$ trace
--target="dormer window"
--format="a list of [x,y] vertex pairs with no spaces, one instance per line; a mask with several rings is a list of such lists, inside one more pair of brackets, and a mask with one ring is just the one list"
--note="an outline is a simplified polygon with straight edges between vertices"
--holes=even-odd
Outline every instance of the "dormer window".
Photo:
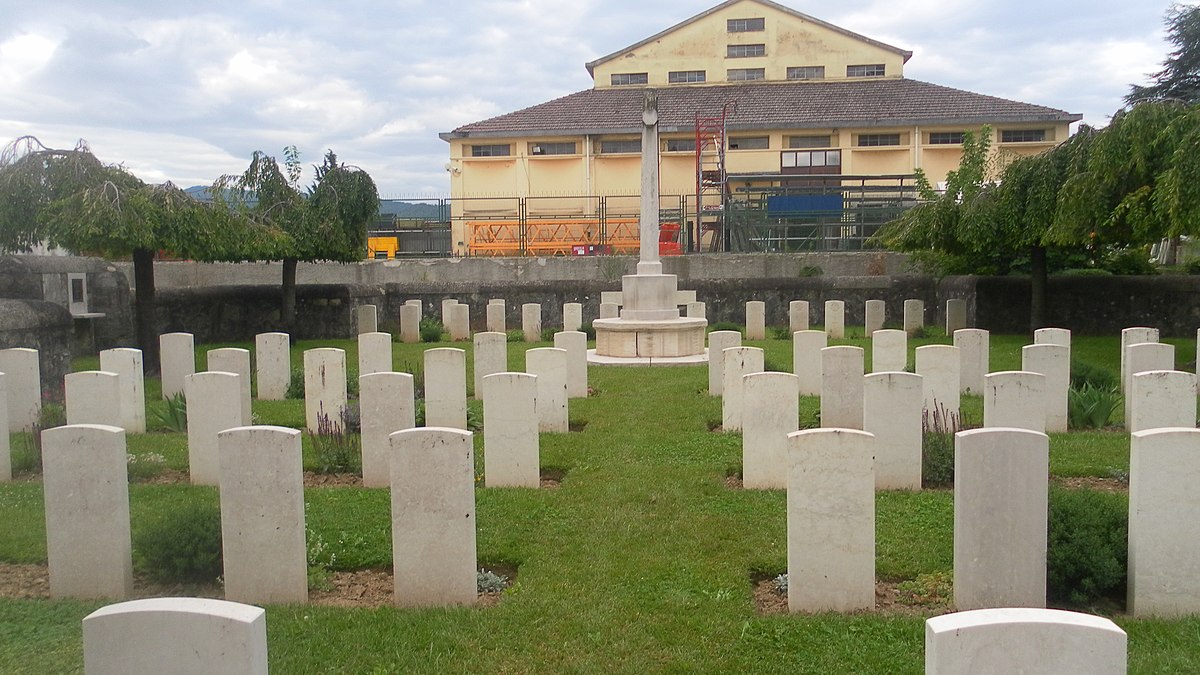
[[727,20],[727,30],[729,33],[752,32],[760,32],[765,30],[765,18],[761,17],[754,18],[732,19]]

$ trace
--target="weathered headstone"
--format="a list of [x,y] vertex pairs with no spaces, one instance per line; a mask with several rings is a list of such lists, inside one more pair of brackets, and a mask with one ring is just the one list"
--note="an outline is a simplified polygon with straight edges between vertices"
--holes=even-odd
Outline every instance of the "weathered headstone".
[[486,315],[486,327],[488,332],[506,333],[506,309],[505,300],[501,299],[491,299],[488,303],[485,309]]
[[946,301],[945,314],[945,331],[947,335],[953,335],[955,331],[967,328],[967,306],[966,301],[962,299],[953,298]]
[[536,384],[536,409],[539,422],[539,431],[564,433],[569,431],[568,389],[568,354],[566,350],[555,348],[536,348],[526,351],[526,372],[537,377]]
[[195,361],[194,336],[190,333],[174,332],[159,335],[161,393],[163,399],[169,399],[178,394],[182,393],[184,389],[184,377],[195,373]]
[[924,302],[919,299],[909,299],[904,301],[903,310],[903,328],[905,332],[911,336],[923,329],[925,324],[924,317]]
[[453,348],[428,349],[424,353],[425,427],[443,427],[466,430],[467,425],[466,372],[465,350]]
[[820,422],[822,428],[863,429],[864,401],[864,349],[852,346],[825,347],[820,351],[821,361]]
[[1124,417],[1127,427],[1132,414],[1132,377],[1138,373],[1156,370],[1174,370],[1174,346],[1166,343],[1151,342],[1130,344],[1124,350],[1124,374],[1123,379],[1124,403]]
[[240,400],[242,408],[243,426],[250,425],[252,421],[251,396],[251,362],[249,350],[238,348],[221,348],[208,351],[207,356],[207,370],[236,373],[240,378],[241,389]]
[[285,400],[291,381],[290,337],[287,333],[270,332],[256,335],[254,357],[257,380],[257,395],[260,400]]
[[1159,343],[1159,332],[1157,328],[1147,327],[1132,327],[1121,330],[1120,381],[1122,394],[1126,394],[1126,380],[1127,372],[1125,364],[1127,348],[1131,345],[1142,343]]
[[213,672],[228,675],[268,675],[266,610],[250,605],[209,598],[176,597],[141,599],[105,606],[86,616],[82,622],[84,671],[88,675],[147,675],[165,673],[176,675],[206,675]]
[[931,412],[939,408],[949,415],[958,416],[960,405],[960,353],[957,347],[946,345],[930,345],[919,347],[915,351],[915,372],[923,376],[924,386],[923,402],[925,409]]
[[441,302],[441,322],[444,327],[449,327],[451,318],[450,315],[450,308],[458,304],[458,300],[453,298],[444,298]]
[[983,393],[984,399],[984,428],[1002,427],[1023,429],[1042,433],[1046,431],[1047,408],[1045,404],[1046,392],[1046,377],[1042,373],[1022,371],[1002,371],[986,375]]
[[520,487],[537,488],[540,484],[539,464],[540,460],[539,437],[536,407],[537,389],[537,376],[524,373],[501,372],[485,377],[482,385],[484,426],[484,476],[487,487]]
[[407,343],[419,343],[421,339],[420,334],[420,324],[422,317],[422,307],[415,305],[406,304],[400,307],[400,337],[402,342]]
[[978,395],[984,392],[984,378],[990,370],[990,332],[980,329],[961,329],[953,332],[953,343],[960,351],[960,393]]
[[722,427],[724,431],[738,431],[742,429],[744,382],[744,376],[752,373],[763,372],[765,365],[764,350],[754,347],[737,346],[723,350]]
[[1020,673],[1024,675],[1060,675],[1066,673],[1097,675],[1124,675],[1127,671],[1127,637],[1124,631],[1108,618],[1060,610],[1032,608],[998,608],[962,611],[926,619],[925,642],[925,675],[963,675],[971,673]]
[[798,378],[799,392],[801,396],[812,396],[821,394],[822,380],[822,351],[827,345],[828,337],[824,331],[812,330],[805,330],[793,333],[793,372]]
[[883,329],[885,323],[886,313],[886,303],[882,300],[874,299],[865,301],[864,326],[865,335],[870,336],[875,332]]
[[394,433],[390,438],[392,453],[391,509],[395,604],[408,607],[471,605],[476,601],[476,554],[475,483],[472,438],[471,432],[441,428],[417,428]]
[[8,419],[10,432],[32,432],[41,414],[41,385],[39,355],[38,350],[26,348],[0,349],[0,371],[8,375]]
[[117,427],[101,425],[68,425],[42,431],[42,462],[50,593],[53,598],[125,598],[133,591],[131,536],[125,431]]
[[1069,329],[1057,328],[1042,328],[1034,331],[1034,344],[1052,344],[1067,347],[1071,347],[1071,332]]
[[809,325],[810,313],[808,301],[798,300],[794,300],[789,303],[789,328],[791,333],[809,330]]
[[522,329],[525,342],[530,343],[534,343],[541,340],[542,325],[541,310],[541,305],[538,303],[526,303],[522,305]]
[[569,398],[586,398],[588,394],[587,345],[587,334],[579,331],[565,331],[554,334],[554,346],[567,351],[567,385]]
[[303,485],[301,431],[268,425],[227,429],[218,435],[222,542],[225,596],[228,600],[261,604],[305,603],[308,599],[307,557]]
[[875,601],[875,507],[874,438],[868,433],[846,429],[815,429],[795,432],[789,435],[789,470],[787,492],[788,607],[790,612],[850,611],[873,608]]
[[765,302],[761,301],[747,301],[745,308],[745,317],[746,339],[751,340],[762,340],[766,338],[765,329]]
[[916,374],[892,371],[866,375],[864,379],[864,431],[875,435],[875,488],[882,490],[920,490],[922,486],[922,377]]
[[303,355],[305,379],[305,401],[306,427],[308,431],[316,433],[322,427],[342,429],[343,417],[347,404],[347,381],[345,355],[345,350],[331,348],[319,348],[305,351]]
[[563,314],[563,332],[576,332],[581,330],[583,325],[582,314],[582,303],[564,303],[562,310]]
[[686,316],[689,318],[706,318],[706,306],[704,302],[691,302],[686,305]]
[[369,374],[393,371],[392,339],[390,334],[382,332],[370,332],[358,334],[358,371],[360,376]]
[[240,399],[241,387],[240,376],[233,373],[214,371],[206,371],[188,376],[185,380],[185,396],[188,401],[187,429],[188,437],[188,464],[191,483],[201,485],[219,485],[219,469],[218,436],[221,431],[244,426]]
[[67,374],[64,378],[64,391],[66,420],[67,424],[78,425],[83,424],[104,425],[124,428],[121,411],[120,378],[118,374],[105,371],[80,371]]
[[602,302],[600,305],[599,314],[599,318],[603,319],[614,318],[618,318],[619,316],[620,306],[615,303],[610,303]]
[[788,472],[787,454],[788,434],[798,430],[798,405],[799,399],[798,382],[794,373],[758,372],[743,376],[743,410],[752,411],[752,414],[743,414],[742,429],[743,487],[747,489],[786,489]]
[[824,326],[826,334],[832,339],[843,339],[845,336],[845,306],[844,301],[838,300],[826,300],[824,307]]
[[1048,490],[1048,436],[1037,432],[1010,428],[986,428],[959,432],[955,435],[954,514],[954,605],[961,610],[1000,607],[1044,607],[1046,600],[1047,500]]
[[144,433],[146,429],[146,416],[143,360],[141,350],[128,348],[103,349],[99,354],[100,367],[102,371],[116,373],[119,377],[119,390],[121,427],[129,433]]
[[355,308],[356,330],[357,334],[371,333],[378,332],[378,324],[377,307],[374,305],[361,305]]
[[464,341],[471,339],[470,324],[470,308],[468,304],[458,303],[448,308],[449,320],[447,327],[451,341]]
[[1138,373],[1132,376],[1130,415],[1127,426],[1130,432],[1172,427],[1196,428],[1197,377],[1192,373],[1179,371],[1157,370]]
[[482,389],[482,381],[485,376],[508,371],[507,335],[502,332],[487,331],[473,334],[473,384],[474,398],[481,400],[483,396]]
[[1070,347],[1057,344],[1044,343],[1024,346],[1022,350],[1022,367],[1024,371],[1040,373],[1045,376],[1044,390],[1045,422],[1045,433],[1059,433],[1068,431],[1068,399],[1070,387]]
[[361,376],[359,380],[361,433],[362,471],[364,487],[373,488],[388,487],[391,481],[390,464],[391,449],[389,439],[390,433],[415,427],[415,403],[414,376],[408,373],[392,372],[383,372]]
[[901,330],[889,329],[883,329],[870,333],[872,353],[872,372],[902,372],[906,370],[907,364],[907,333]]
[[724,349],[741,346],[741,334],[737,331],[722,330],[710,332],[708,336],[708,369],[709,379],[708,392],[710,396],[721,396],[723,392],[724,376]]

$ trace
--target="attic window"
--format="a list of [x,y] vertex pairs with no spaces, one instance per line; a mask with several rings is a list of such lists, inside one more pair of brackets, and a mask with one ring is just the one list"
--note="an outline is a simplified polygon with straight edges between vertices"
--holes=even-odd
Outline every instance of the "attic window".
[[929,135],[929,144],[938,145],[962,145],[964,137],[964,132],[959,131],[957,132],[931,132]]
[[752,150],[769,149],[769,136],[745,136],[743,137],[730,137],[728,141],[728,146],[730,150]]
[[729,33],[750,32],[760,32],[765,30],[765,18],[759,17],[755,18],[731,19],[727,20],[727,30]]
[[643,72],[641,73],[615,73],[611,75],[611,84],[614,86],[629,85],[643,85],[648,83],[648,73]]
[[866,65],[851,65],[847,66],[847,77],[884,77],[886,70],[885,64],[868,64]]
[[695,71],[671,71],[668,75],[668,83],[702,83],[706,81],[706,71],[701,70]]
[[573,142],[536,142],[530,144],[530,155],[571,155],[576,154],[576,144]]
[[788,67],[786,73],[788,80],[813,80],[824,79],[825,75],[825,70],[824,66],[801,66],[797,67]]
[[488,157],[511,156],[511,146],[508,144],[489,144],[487,145],[471,145],[471,157]]
[[665,143],[665,150],[668,152],[694,152],[696,148],[696,142],[694,138],[685,138],[683,139],[667,139]]
[[1037,142],[1046,142],[1046,129],[1025,129],[1023,130],[1002,130],[1001,135],[1001,142],[1006,143]]
[[892,134],[859,134],[857,140],[857,147],[899,146],[901,139],[897,132]]
[[740,81],[765,80],[765,69],[761,68],[747,68],[745,69],[731,69],[727,70],[727,81]]
[[761,57],[765,55],[765,44],[732,44],[727,46],[727,58]]
[[602,140],[600,143],[600,154],[637,153],[641,152],[641,139],[631,139],[629,140]]

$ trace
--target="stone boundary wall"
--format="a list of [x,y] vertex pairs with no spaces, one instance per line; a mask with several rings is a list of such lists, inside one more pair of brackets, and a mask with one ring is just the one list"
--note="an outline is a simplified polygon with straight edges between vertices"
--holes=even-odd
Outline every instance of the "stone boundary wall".
[[[0,257],[0,298],[40,301],[60,306],[66,311],[69,307],[67,277],[71,273],[81,273],[86,275],[89,312],[104,315],[94,318],[77,320],[76,328],[90,348],[92,341],[97,350],[133,345],[133,314],[130,284],[118,265],[98,258],[66,256],[13,255]],[[130,275],[133,265],[128,265]]]
[[0,349],[15,348],[27,348],[38,349],[40,376],[44,397],[61,402],[63,377],[70,371],[72,352],[72,319],[66,308],[51,303],[38,300],[0,299]]

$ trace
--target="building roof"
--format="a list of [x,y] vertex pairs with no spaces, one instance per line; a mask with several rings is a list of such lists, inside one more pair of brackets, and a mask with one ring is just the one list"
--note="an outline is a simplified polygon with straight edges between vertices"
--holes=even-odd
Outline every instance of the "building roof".
[[[661,39],[669,34],[745,0],[728,0],[722,3],[636,43],[590,62],[586,64],[587,71],[594,76],[595,67],[643,46]],[[772,8],[807,22],[815,24],[860,41],[901,55],[906,63],[911,58],[912,52],[883,43],[834,25],[769,0],[749,0]]]
[[[721,85],[663,87],[658,89],[659,132],[694,131],[695,115],[719,116],[725,103],[736,102],[737,109],[725,120],[729,131],[749,130],[932,125],[963,125],[1073,122],[1082,119],[1082,115],[1052,108],[1004,99],[909,79],[856,80],[744,83]],[[542,137],[599,134],[639,133],[645,87],[587,89],[538,105],[463,126],[439,136],[444,140],[481,137]]]

